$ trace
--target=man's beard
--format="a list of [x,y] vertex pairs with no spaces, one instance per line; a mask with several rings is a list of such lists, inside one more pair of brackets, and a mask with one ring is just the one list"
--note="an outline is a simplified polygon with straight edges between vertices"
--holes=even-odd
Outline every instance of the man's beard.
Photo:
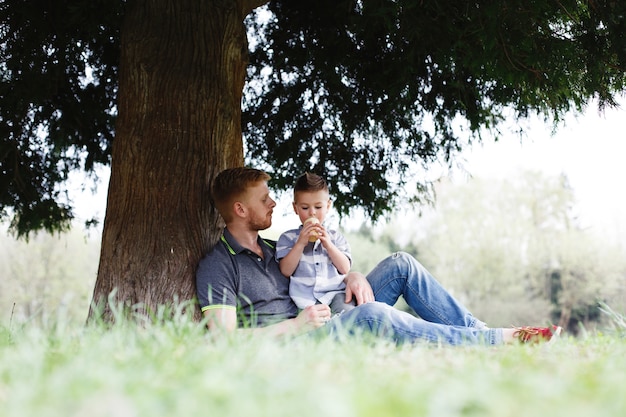
[[259,217],[255,216],[254,218],[250,219],[249,224],[249,225],[252,230],[259,231],[264,230],[270,227],[272,222],[271,221],[271,216],[268,218],[267,216],[263,217]]

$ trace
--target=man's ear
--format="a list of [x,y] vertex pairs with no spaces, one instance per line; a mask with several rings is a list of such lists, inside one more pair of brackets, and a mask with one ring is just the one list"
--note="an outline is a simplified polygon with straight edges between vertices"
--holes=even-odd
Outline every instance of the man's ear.
[[245,217],[247,214],[247,210],[244,204],[240,202],[236,201],[233,205],[233,210],[235,215],[241,217]]

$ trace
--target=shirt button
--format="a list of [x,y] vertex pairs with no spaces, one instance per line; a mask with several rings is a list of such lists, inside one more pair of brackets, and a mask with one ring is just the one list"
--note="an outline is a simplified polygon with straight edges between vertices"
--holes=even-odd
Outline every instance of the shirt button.
[[260,262],[263,260],[259,257],[258,260]]

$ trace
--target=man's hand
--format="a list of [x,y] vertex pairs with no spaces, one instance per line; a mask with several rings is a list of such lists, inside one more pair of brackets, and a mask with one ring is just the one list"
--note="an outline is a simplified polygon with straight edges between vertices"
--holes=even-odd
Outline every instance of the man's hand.
[[375,301],[374,295],[371,287],[365,276],[361,273],[357,272],[349,272],[344,279],[346,286],[346,296],[345,300],[348,304],[354,296],[356,300],[356,304],[359,305],[366,303]]
[[315,329],[321,327],[329,321],[331,317],[331,311],[329,306],[324,304],[316,304],[307,307],[299,313],[295,320],[298,324],[298,327],[306,331]]

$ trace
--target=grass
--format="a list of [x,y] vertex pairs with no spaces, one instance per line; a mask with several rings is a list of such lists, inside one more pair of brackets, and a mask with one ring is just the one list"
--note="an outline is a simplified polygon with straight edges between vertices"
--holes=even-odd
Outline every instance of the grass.
[[428,346],[397,347],[380,341],[351,340],[345,343],[304,338],[288,341],[279,341],[238,335],[212,340],[200,326],[181,315],[161,324],[124,322],[111,326],[67,327],[58,322],[38,327],[24,325],[18,328],[0,327],[0,417],[105,416],[247,416],[434,416],[622,416],[626,415],[624,384],[626,380],[626,341],[619,323],[625,317],[613,312],[617,330],[573,339],[563,337],[554,345],[449,348]]

